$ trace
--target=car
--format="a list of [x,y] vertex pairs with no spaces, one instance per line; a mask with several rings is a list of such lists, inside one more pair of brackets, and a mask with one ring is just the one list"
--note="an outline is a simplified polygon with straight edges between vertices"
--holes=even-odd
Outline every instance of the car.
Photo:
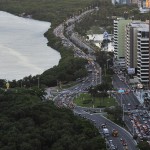
[[128,106],[131,106],[130,102],[129,104],[128,102]]
[[122,145],[125,146],[127,146],[127,142],[123,139],[122,141]]
[[143,122],[146,124],[149,122],[145,121]]
[[113,141],[111,140],[109,140],[109,144],[113,144]]
[[142,118],[143,121],[145,121],[145,118]]
[[131,90],[128,90],[124,93],[128,94],[130,91]]
[[111,145],[111,150],[117,150],[115,146],[116,145]]
[[128,111],[130,111],[131,110],[128,106]]
[[145,114],[148,112],[144,111],[144,115]]
[[145,118],[149,118],[149,116],[148,115],[144,115]]
[[105,124],[101,124],[101,128],[106,128],[106,125]]
[[139,113],[140,116],[143,116],[143,113]]

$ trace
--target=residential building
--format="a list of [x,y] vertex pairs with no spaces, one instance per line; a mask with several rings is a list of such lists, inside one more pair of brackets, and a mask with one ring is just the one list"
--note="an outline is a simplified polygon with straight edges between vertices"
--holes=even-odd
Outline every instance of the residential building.
[[137,76],[141,83],[146,84],[148,85],[149,81],[149,25],[147,24],[142,24],[140,28],[137,29],[138,33],[137,31],[137,40],[138,38],[137,45]]
[[123,18],[117,18],[117,20],[114,20],[114,51],[115,59],[124,59],[125,57],[125,43],[124,45],[125,41],[125,26],[133,20],[126,20]]
[[149,24],[145,22],[138,21],[134,21],[132,22],[127,24],[125,30],[126,30],[125,37],[125,46],[126,48],[125,55],[126,69],[131,68],[135,68],[137,71],[137,77],[139,81],[143,84],[148,85],[149,81]]
[[141,27],[142,22],[140,21],[132,21],[132,22],[127,24],[125,30],[125,58],[126,66],[127,70],[129,68],[137,68],[137,31],[138,33],[137,29],[140,27]]
[[137,3],[135,4],[139,3],[137,1],[139,0],[112,0],[112,4],[115,4],[113,5],[118,4],[122,5],[124,4],[131,5],[129,4],[133,4]]
[[132,4],[134,4],[138,5],[139,0],[130,0],[131,5]]

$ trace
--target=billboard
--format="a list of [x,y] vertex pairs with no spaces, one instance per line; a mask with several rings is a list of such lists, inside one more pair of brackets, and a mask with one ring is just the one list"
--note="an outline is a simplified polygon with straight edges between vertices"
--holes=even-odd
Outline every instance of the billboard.
[[125,92],[124,89],[120,89],[119,88],[118,93],[124,93]]
[[127,71],[128,69],[128,74],[135,74],[135,68],[128,68]]
[[146,8],[150,8],[150,0],[146,0]]

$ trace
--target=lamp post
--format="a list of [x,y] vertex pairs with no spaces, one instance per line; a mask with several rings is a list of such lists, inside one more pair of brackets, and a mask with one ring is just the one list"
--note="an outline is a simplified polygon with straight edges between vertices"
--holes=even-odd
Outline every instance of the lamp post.
[[123,104],[123,116],[122,120],[124,121],[124,105],[126,104]]
[[96,86],[97,84],[97,72],[96,75],[96,80],[95,78],[96,82]]
[[94,107],[94,88],[92,86],[92,99],[93,109]]
[[105,75],[106,78],[106,65],[104,65]]
[[134,135],[134,124],[133,126],[133,137]]
[[102,75],[101,66],[99,69],[99,73],[100,85],[102,81]]
[[121,102],[121,108],[122,106],[122,92],[121,95],[121,100],[120,98]]

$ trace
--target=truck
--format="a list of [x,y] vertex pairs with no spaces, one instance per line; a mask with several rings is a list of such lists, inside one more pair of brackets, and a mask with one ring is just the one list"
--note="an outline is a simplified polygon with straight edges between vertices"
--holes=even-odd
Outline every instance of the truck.
[[118,131],[115,129],[113,129],[112,132],[112,136],[117,137],[118,137]]

